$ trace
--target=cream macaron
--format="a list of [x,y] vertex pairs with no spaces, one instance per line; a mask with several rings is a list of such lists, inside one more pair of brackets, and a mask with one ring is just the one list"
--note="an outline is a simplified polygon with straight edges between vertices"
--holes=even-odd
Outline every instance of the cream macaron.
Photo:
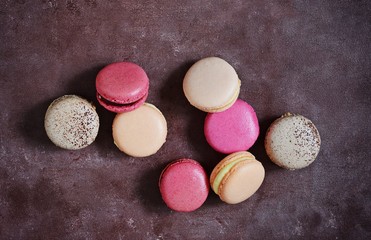
[[98,133],[99,127],[99,118],[94,106],[85,99],[75,95],[65,95],[53,101],[48,108],[45,115],[44,125],[48,137],[54,144],[64,149],[75,150],[86,147],[94,141]]
[[167,131],[167,122],[160,110],[153,105],[148,103],[145,103],[138,108],[130,112],[118,113],[114,119],[112,127],[114,143],[120,150],[133,157],[144,157],[152,155],[156,153],[166,141]]
[[213,170],[210,177],[210,185],[214,192],[219,196],[221,200],[229,204],[236,204],[244,201],[254,194],[260,188],[265,176],[265,171],[263,165],[258,161],[255,158],[250,152],[244,151],[232,153],[219,162]]
[[302,115],[287,113],[274,121],[269,128],[266,134],[265,141],[265,148],[268,156],[274,163],[281,167],[292,170],[304,168],[311,164],[316,158],[320,150],[321,140],[319,133],[312,121]]
[[222,59],[217,57],[208,57],[198,61],[190,67],[186,74],[183,81],[183,91],[190,104],[199,109],[206,112],[220,112],[229,108],[237,100],[240,90],[240,81],[234,68],[229,63]]

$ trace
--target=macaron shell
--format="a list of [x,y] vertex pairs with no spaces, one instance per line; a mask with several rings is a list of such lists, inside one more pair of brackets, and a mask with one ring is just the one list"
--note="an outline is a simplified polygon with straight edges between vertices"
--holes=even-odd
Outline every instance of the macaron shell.
[[265,176],[265,172],[264,168],[260,162],[256,160],[251,160],[249,161],[244,161],[240,162],[233,167],[229,173],[227,173],[219,187],[219,195],[221,200],[229,204],[236,204],[244,201],[250,197],[258,190],[261,185],[263,181]]
[[190,104],[203,111],[210,112],[222,111],[234,103],[239,93],[240,87],[240,82],[237,74],[233,67],[223,59],[216,57],[209,57],[200,60],[193,65],[187,72],[183,81],[183,89],[186,97],[190,103]]
[[206,201],[209,191],[208,179],[205,171],[199,163],[190,159],[183,159],[169,164],[163,171],[160,177],[159,184],[161,195],[164,201],[168,207],[176,211],[185,212],[193,211],[199,208]]
[[300,115],[287,114],[273,122],[267,132],[265,140],[265,145],[266,151],[270,159],[276,164],[284,168],[292,170],[306,167],[314,161],[319,153],[321,141],[319,133],[314,124],[308,119]]
[[214,113],[210,113],[206,116],[204,126],[204,133],[207,141],[212,148],[217,151],[222,153],[229,154],[234,152],[248,150],[257,140],[259,133],[259,125],[257,116],[252,106],[238,98],[237,100],[230,108],[222,112]]
[[167,125],[166,120],[160,110],[153,105],[145,102],[143,105],[133,111],[122,113],[118,113],[114,119],[112,128],[114,141],[117,147],[122,151],[131,156],[138,157],[143,157],[152,155],[156,153],[166,141],[167,131]]
[[85,99],[75,95],[66,95],[54,100],[47,109],[44,123],[46,132],[50,140],[56,145],[62,148],[70,150],[77,150],[88,146],[94,141],[98,133],[99,127],[99,118],[93,105]]
[[147,75],[143,69],[135,63],[127,62],[118,62],[107,65],[99,72],[96,78],[96,82],[97,98],[100,104],[108,110],[116,112],[123,112],[132,110],[138,107],[145,102],[148,94],[149,84],[149,80]]

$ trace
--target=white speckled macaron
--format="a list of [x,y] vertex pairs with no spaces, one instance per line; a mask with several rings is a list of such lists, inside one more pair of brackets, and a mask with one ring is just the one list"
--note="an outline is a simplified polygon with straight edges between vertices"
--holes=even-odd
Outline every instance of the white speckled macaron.
[[276,164],[281,167],[292,170],[304,168],[311,164],[316,158],[319,152],[321,141],[319,133],[312,121],[300,115],[296,114],[287,113],[275,120],[268,129],[265,139],[265,149],[270,159]]
[[70,150],[77,150],[88,146],[94,141],[98,133],[99,125],[99,118],[94,106],[85,99],[75,95],[66,95],[56,99],[51,103],[46,112],[44,124],[46,132],[50,140],[56,145],[62,148]]

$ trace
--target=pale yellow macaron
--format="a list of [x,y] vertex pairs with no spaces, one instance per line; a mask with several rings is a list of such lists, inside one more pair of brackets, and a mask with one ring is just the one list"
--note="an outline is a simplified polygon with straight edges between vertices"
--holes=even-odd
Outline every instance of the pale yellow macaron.
[[232,106],[237,99],[240,91],[240,81],[234,68],[229,63],[222,59],[217,57],[207,57],[196,62],[187,72],[183,81],[183,91],[190,104],[199,109],[206,112],[220,112],[225,110]]
[[316,158],[320,150],[321,140],[319,133],[312,121],[302,115],[287,113],[274,121],[269,128],[266,134],[265,141],[265,148],[268,156],[274,163],[281,167],[292,170],[304,168],[311,164]]
[[216,165],[210,176],[210,185],[213,190],[220,198],[223,201],[230,204],[236,204],[246,200],[258,190],[264,180],[265,172],[263,165],[258,161],[255,158],[250,152],[245,151],[241,151],[229,155]]
[[167,122],[160,110],[153,105],[145,102],[143,105],[133,111],[122,113],[118,113],[114,119],[112,128],[114,143],[120,150],[133,157],[144,157],[152,155],[156,153],[166,141],[167,131]]

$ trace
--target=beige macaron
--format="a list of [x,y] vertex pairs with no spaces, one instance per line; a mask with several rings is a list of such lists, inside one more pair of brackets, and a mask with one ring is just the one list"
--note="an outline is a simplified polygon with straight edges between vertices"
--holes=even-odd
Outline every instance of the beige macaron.
[[300,169],[308,166],[315,160],[320,150],[321,140],[319,133],[312,121],[302,115],[287,113],[274,121],[269,128],[266,134],[265,141],[265,149],[270,159],[277,165],[290,170]]
[[216,166],[213,170],[210,177],[210,185],[214,192],[219,196],[221,200],[229,204],[236,204],[244,201],[253,195],[260,187],[265,177],[265,171],[263,165],[258,161],[255,158],[250,152],[242,151],[228,155],[220,162]]
[[159,109],[158,109],[153,105],[145,102],[143,105],[133,111],[122,113],[118,113],[114,119],[112,127],[114,143],[120,150],[133,157],[144,157],[152,155],[156,153],[166,141],[167,131],[167,123],[165,118]]
[[94,106],[85,99],[75,95],[65,95],[53,101],[48,108],[45,115],[44,124],[46,132],[50,140],[56,145],[65,149],[74,150],[83,148],[91,144],[95,139],[98,133],[99,125],[99,118]]
[[229,63],[222,59],[217,57],[208,57],[198,61],[190,67],[186,74],[183,81],[183,91],[190,104],[199,109],[206,112],[221,112],[231,107],[238,97],[240,90],[240,81],[234,68]]

